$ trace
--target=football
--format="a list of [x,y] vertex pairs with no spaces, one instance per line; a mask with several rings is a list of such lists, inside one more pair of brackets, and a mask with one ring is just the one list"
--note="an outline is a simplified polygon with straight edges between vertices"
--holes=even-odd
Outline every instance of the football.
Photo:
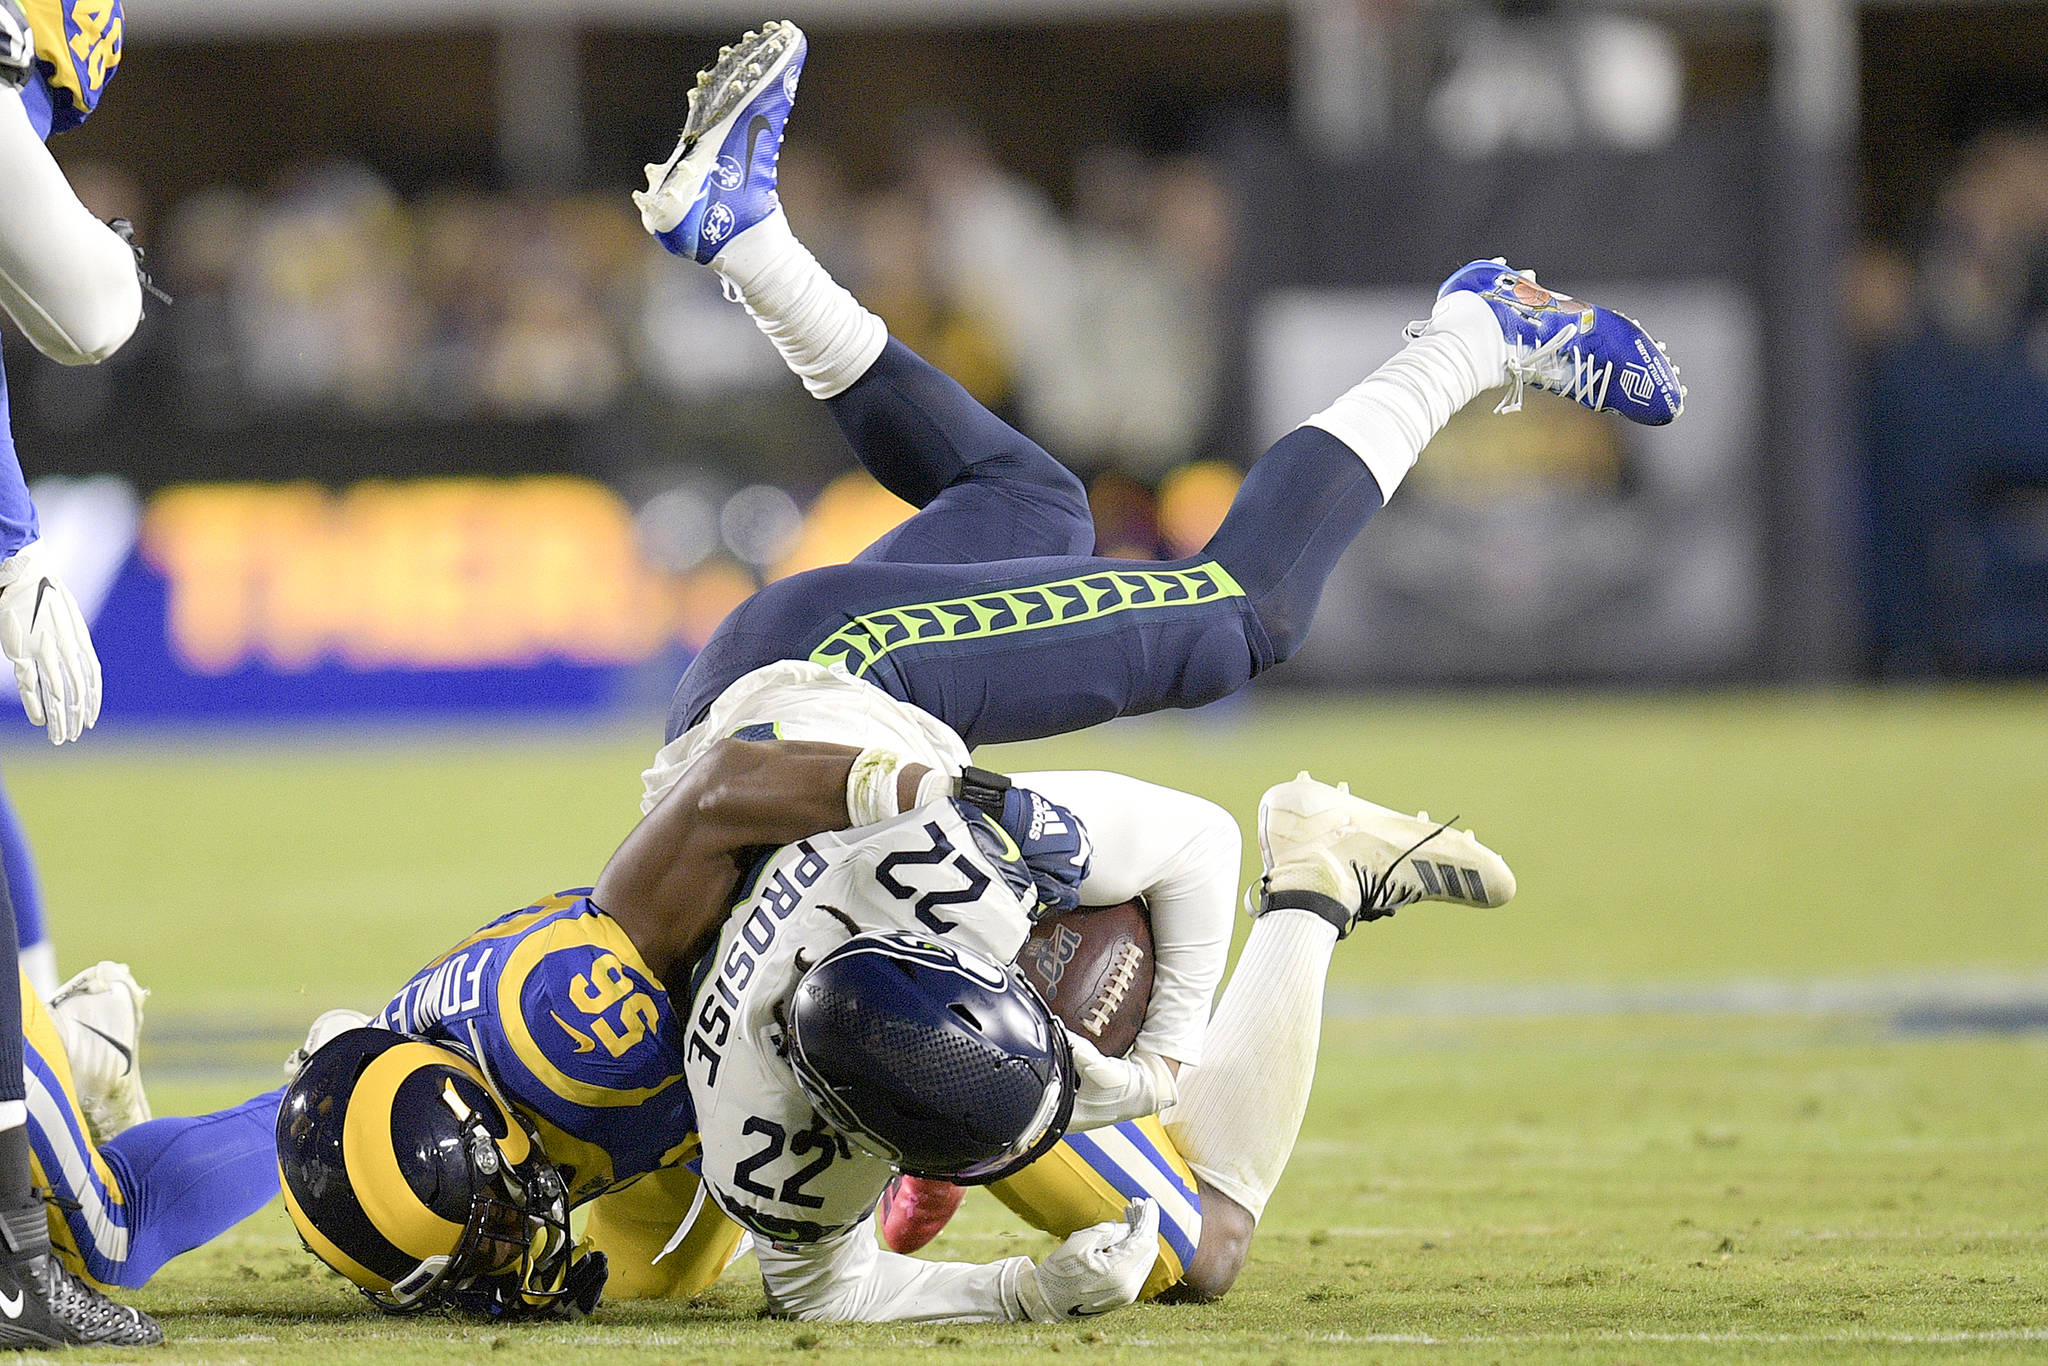
[[1082,907],[1076,911],[1052,915],[1036,923],[1017,963],[1065,1025],[1109,1056],[1123,1056],[1137,1039],[1149,1004],[1153,974],[1153,949],[1148,910],[1141,898],[1112,907]]

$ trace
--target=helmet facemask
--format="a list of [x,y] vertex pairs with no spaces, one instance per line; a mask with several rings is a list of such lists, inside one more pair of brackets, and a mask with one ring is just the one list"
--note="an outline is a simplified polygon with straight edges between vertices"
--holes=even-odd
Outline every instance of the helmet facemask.
[[492,1132],[483,1114],[464,1101],[451,1079],[444,1079],[438,1098],[458,1119],[472,1182],[471,1203],[460,1241],[446,1259],[428,1259],[416,1274],[385,1292],[363,1292],[386,1313],[405,1314],[443,1305],[481,1313],[543,1312],[567,1293],[567,1275],[575,1248],[569,1224],[567,1190],[559,1172],[542,1154],[536,1135],[515,1115],[495,1105],[508,1130],[503,1140]]
[[277,1131],[281,1185],[288,1211],[309,1250],[352,1282],[381,1310],[399,1315],[443,1306],[497,1317],[572,1316],[596,1306],[606,1276],[602,1254],[578,1255],[569,1227],[567,1182],[542,1150],[535,1131],[497,1095],[487,1075],[465,1056],[431,1040],[370,1026],[339,1034],[306,1060],[280,1106]]

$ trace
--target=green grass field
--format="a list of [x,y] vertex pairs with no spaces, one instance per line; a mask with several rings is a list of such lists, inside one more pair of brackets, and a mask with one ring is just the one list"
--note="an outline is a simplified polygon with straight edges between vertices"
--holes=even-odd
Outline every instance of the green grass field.
[[[2048,996],[2048,694],[2018,690],[1797,697],[1420,699],[1329,708],[1278,704],[1134,724],[982,756],[996,767],[1110,766],[1208,794],[1248,820],[1262,787],[1305,766],[1385,802],[1459,816],[1516,864],[1523,895],[1501,913],[1421,906],[1365,930],[1340,948],[1315,1104],[1237,1293],[1216,1307],[1132,1310],[1085,1327],[816,1327],[767,1321],[747,1263],[696,1305],[613,1307],[579,1328],[520,1331],[381,1319],[304,1255],[275,1207],[133,1296],[163,1318],[174,1343],[154,1361],[449,1361],[520,1350],[551,1361],[1010,1360],[1054,1352],[1081,1360],[1307,1362],[2039,1360],[2048,1350],[2048,1032],[1903,1031],[1882,1001],[1906,986],[1991,981]],[[265,1088],[305,1020],[333,1003],[372,1007],[415,966],[485,918],[590,877],[630,822],[653,725],[640,732],[135,741],[98,737],[74,752],[10,748],[3,765],[39,846],[66,965],[122,956],[155,991],[145,1053],[158,1112],[205,1108]],[[1670,986],[1711,1007],[1755,982],[1863,984],[1862,1008],[1829,1012],[1603,1012],[1610,991]],[[977,1197],[933,1252],[977,1259],[1041,1248],[991,1201]]]

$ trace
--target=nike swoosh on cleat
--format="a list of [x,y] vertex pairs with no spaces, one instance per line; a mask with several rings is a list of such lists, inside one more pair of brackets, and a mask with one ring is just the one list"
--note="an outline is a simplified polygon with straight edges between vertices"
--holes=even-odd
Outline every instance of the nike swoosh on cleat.
[[743,191],[751,182],[759,137],[765,132],[771,132],[773,125],[766,115],[757,113],[750,122],[748,133],[748,148],[746,166],[746,179],[743,183]]
[[87,1022],[75,1019],[73,1022],[104,1041],[120,1055],[124,1062],[124,1073],[134,1071],[134,1053],[131,1048]]
[[11,1297],[0,1295],[0,1310],[9,1319],[18,1319],[24,1306],[25,1300],[25,1291],[18,1290],[15,1295]]
[[32,609],[30,628],[34,628],[41,604],[48,589],[52,586],[52,582],[47,576],[41,579]]

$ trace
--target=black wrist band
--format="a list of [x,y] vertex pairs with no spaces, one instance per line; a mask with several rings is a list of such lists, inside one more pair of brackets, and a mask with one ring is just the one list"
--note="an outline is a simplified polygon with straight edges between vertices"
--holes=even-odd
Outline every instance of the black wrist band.
[[969,766],[963,769],[957,783],[957,796],[1000,822],[1007,791],[1013,786],[1007,775]]

